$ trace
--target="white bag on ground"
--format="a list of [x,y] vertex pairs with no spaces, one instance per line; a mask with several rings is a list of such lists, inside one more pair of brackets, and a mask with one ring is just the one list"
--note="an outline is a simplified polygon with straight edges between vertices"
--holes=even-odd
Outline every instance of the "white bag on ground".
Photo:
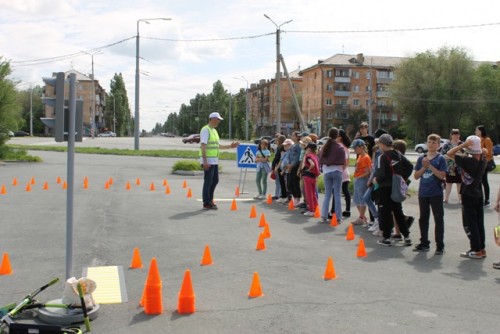
[[84,296],[84,299],[87,309],[92,309],[96,304],[92,296],[92,292],[94,292],[96,288],[96,282],[88,278],[83,277],[77,280],[75,277],[70,277],[66,282],[65,287],[63,292],[62,303],[75,306],[81,306],[81,303],[77,286],[79,282],[81,284]]

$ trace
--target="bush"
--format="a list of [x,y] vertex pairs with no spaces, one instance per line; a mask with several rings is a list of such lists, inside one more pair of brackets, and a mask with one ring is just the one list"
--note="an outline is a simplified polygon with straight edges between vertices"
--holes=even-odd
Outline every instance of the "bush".
[[179,160],[173,165],[172,170],[174,172],[179,170],[188,171],[202,171],[201,165],[200,165],[199,161],[193,160]]

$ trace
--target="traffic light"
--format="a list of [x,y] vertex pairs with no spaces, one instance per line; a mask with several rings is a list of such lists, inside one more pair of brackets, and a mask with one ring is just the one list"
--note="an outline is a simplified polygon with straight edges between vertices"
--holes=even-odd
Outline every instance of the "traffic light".
[[[60,142],[67,141],[69,125],[69,100],[65,98],[65,73],[62,72],[57,73],[55,78],[43,78],[45,84],[54,88],[54,96],[42,98],[42,102],[54,109],[54,118],[41,118],[41,121],[48,127],[54,129],[54,137],[56,142]],[[75,141],[82,142],[83,132],[83,100],[77,98],[76,103],[75,128]]]
[[[64,93],[65,79],[65,74],[66,73],[62,72],[57,73],[55,78],[43,78],[44,83],[49,86],[54,87],[54,96],[48,97],[43,97],[42,100],[43,103],[53,108],[54,112],[54,120],[53,124],[55,141],[58,142],[64,142],[64,121],[65,111],[64,113],[65,105]],[[48,125],[50,128],[50,124],[45,124]]]

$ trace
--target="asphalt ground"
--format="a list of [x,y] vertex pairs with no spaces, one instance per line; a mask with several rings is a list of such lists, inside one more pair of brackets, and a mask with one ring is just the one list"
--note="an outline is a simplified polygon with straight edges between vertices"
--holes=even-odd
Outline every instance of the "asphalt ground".
[[[445,206],[445,233],[446,255],[434,256],[434,243],[429,253],[413,253],[411,247],[376,245],[377,238],[361,227],[355,226],[356,239],[352,241],[345,240],[347,222],[336,228],[321,224],[314,218],[307,218],[283,205],[252,200],[256,190],[253,171],[248,172],[245,187],[246,193],[237,197],[237,211],[230,210],[241,172],[233,161],[222,161],[221,180],[216,191],[217,211],[203,211],[201,201],[202,176],[171,175],[171,168],[177,159],[91,155],[77,154],[75,160],[74,275],[80,277],[83,266],[124,266],[128,303],[101,305],[99,317],[91,323],[94,333],[259,333],[365,333],[421,333],[482,333],[494,331],[497,326],[500,271],[492,269],[491,264],[500,260],[500,253],[493,241],[492,229],[498,222],[497,214],[489,207],[485,212],[488,257],[483,260],[462,259],[458,254],[469,249],[461,224],[460,205],[451,203]],[[66,153],[32,151],[44,159],[43,163],[8,163],[0,168],[0,186],[5,184],[7,193],[0,196],[0,253],[8,252],[14,273],[0,277],[0,305],[19,301],[29,292],[56,277],[65,278],[66,193],[56,182],[57,177],[66,178]],[[157,259],[163,285],[163,314],[155,316],[146,315],[139,305],[152,257]],[[191,270],[196,299],[196,313],[187,316],[177,314],[177,297],[186,268]],[[264,251],[255,250],[260,229],[258,225],[261,214],[265,214],[271,233]],[[259,272],[264,297],[250,299],[248,295],[254,271]],[[144,269],[128,270],[134,247],[140,248]],[[61,296],[63,285],[59,283],[39,295],[40,299],[50,300]],[[322,278],[329,255],[333,258],[337,279],[326,281]],[[406,214],[418,216],[418,199],[414,195],[403,204]],[[210,246],[214,263],[209,266],[199,266],[205,245]],[[498,175],[489,175],[493,200],[500,184]],[[368,256],[359,259],[356,254],[360,237],[364,240]],[[418,241],[418,225],[414,224],[411,231],[414,242]],[[185,179],[194,196],[190,199],[182,185]],[[256,206],[258,218],[248,218],[252,204]],[[25,187],[32,177],[37,181],[29,193]],[[172,193],[166,195],[162,180],[167,180]],[[115,181],[107,190],[104,185],[110,177]],[[85,176],[89,181],[89,189],[82,189]],[[456,193],[454,188],[450,202],[456,204]],[[49,186],[49,190],[41,190],[45,180]],[[132,182],[132,189],[126,190],[126,181]],[[269,192],[274,193],[274,185],[269,182]],[[18,179],[18,186],[12,186],[13,177]],[[137,177],[142,181],[140,187],[134,184]],[[156,190],[150,190],[152,182]]]

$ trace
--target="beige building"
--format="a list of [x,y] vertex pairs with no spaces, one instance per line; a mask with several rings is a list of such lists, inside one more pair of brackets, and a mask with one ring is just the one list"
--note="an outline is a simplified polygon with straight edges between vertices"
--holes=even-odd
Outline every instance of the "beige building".
[[[72,72],[76,74],[77,85],[76,90],[76,98],[83,100],[83,130],[84,136],[90,136],[91,134],[92,122],[95,122],[95,136],[106,126],[104,123],[104,112],[106,101],[106,92],[100,85],[98,80],[92,80],[91,75],[87,76],[75,70],[65,72],[66,79]],[[54,96],[54,87],[45,85],[44,90],[44,96],[49,97]],[[54,118],[54,112],[52,107],[45,105],[45,117],[50,118]],[[65,99],[68,99],[69,93],[69,87],[67,82],[65,85]],[[50,129],[46,128],[45,133],[50,134]],[[56,73],[51,75],[55,77]]]

